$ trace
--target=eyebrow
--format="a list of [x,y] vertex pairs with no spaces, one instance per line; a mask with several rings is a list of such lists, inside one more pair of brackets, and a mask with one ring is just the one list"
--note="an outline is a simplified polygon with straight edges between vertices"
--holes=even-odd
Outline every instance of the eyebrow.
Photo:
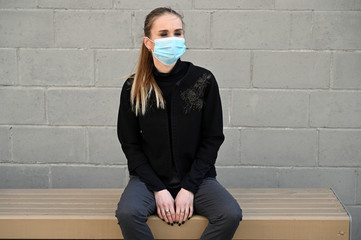
[[[168,32],[168,30],[166,29],[162,30],[159,30],[159,32]],[[183,31],[183,29],[181,28],[177,29],[174,30],[176,31]]]

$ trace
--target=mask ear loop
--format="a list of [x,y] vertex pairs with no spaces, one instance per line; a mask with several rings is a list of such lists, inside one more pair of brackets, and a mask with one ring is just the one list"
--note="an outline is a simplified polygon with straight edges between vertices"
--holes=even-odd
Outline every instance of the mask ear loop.
[[[150,39],[150,38],[146,36],[146,38],[150,41],[155,44],[155,42]],[[153,53],[153,50],[152,49],[148,49],[149,51]]]
[[146,36],[147,39],[152,42],[155,43],[155,42],[150,39],[150,38]]

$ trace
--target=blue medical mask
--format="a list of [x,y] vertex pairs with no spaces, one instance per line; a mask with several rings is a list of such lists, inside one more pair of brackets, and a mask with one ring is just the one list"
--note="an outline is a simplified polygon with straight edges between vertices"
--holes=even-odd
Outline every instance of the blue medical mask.
[[154,42],[148,38],[148,39],[154,43],[155,43],[155,45],[153,53],[156,58],[161,62],[166,65],[171,65],[175,63],[184,53],[186,48],[184,38],[178,37],[170,37],[166,38],[162,38],[156,39],[155,40]]

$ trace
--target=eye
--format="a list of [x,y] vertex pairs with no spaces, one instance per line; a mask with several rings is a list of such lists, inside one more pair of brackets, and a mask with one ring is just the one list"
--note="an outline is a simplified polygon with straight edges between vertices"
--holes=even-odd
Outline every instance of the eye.
[[177,36],[181,36],[183,34],[179,32],[177,32],[173,35]]
[[167,33],[161,33],[160,36],[163,37],[167,36]]

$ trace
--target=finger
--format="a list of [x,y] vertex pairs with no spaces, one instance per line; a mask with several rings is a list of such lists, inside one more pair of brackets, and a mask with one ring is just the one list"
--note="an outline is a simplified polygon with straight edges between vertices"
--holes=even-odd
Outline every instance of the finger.
[[181,211],[182,223],[183,225],[184,223],[187,219],[189,215],[189,208],[187,205],[183,210],[183,214]]
[[165,222],[169,223],[169,220],[167,216],[167,215],[166,211],[163,207],[161,211],[162,212],[163,220],[164,218]]
[[185,220],[185,208],[184,205],[180,211],[180,216],[179,223],[184,224]]
[[163,220],[165,219],[163,217],[161,211],[159,207],[157,207],[157,213],[159,217]]
[[179,223],[180,219],[180,208],[181,207],[177,206],[176,207],[175,222],[178,223]]
[[171,223],[173,224],[174,223],[176,218],[175,215],[176,215],[175,211],[174,206],[171,206],[170,209],[170,214],[169,214],[171,218]]
[[190,212],[189,210],[188,221],[193,215],[194,211],[193,206],[190,206]]
[[171,211],[168,207],[165,211],[166,217],[169,223],[172,224],[173,224],[172,215],[171,216]]

